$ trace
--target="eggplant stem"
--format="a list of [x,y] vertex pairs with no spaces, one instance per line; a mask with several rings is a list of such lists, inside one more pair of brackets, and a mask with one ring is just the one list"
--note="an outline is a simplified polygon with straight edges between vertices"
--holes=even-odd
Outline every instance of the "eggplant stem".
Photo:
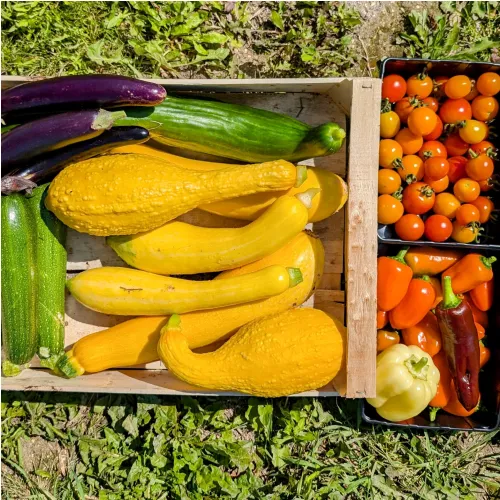
[[443,279],[442,289],[443,293],[443,299],[439,306],[443,310],[452,309],[458,307],[462,301],[458,297],[458,296],[454,294],[452,287],[452,281],[450,276],[445,276]]

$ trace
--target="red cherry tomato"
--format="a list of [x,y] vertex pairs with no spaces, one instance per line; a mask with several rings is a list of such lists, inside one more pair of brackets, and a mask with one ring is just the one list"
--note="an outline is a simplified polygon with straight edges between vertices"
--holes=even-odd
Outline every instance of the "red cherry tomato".
[[436,125],[434,129],[430,134],[423,136],[424,141],[432,141],[438,139],[441,135],[443,131],[443,123],[440,117],[436,115],[437,121]]
[[470,144],[476,144],[486,139],[488,135],[489,130],[487,125],[483,122],[476,120],[466,120],[463,125],[459,129],[459,134],[462,139],[466,142]]
[[472,102],[471,106],[472,108],[472,113],[473,117],[477,120],[484,121],[488,121],[493,119],[497,116],[499,109],[499,105],[497,100],[493,97],[481,95],[478,95]]
[[428,159],[428,158],[436,156],[440,157],[447,158],[447,151],[445,147],[441,142],[437,141],[426,141],[423,145],[419,151],[419,156],[424,160]]
[[434,242],[443,242],[447,240],[451,235],[453,230],[453,226],[449,218],[442,215],[435,214],[429,217],[425,222],[425,227],[424,232],[427,239]]
[[480,211],[476,206],[472,204],[467,203],[460,206],[457,211],[456,215],[456,219],[459,224],[464,225],[470,224],[472,222],[480,222]]
[[433,89],[433,80],[427,75],[423,73],[411,76],[407,81],[407,88],[406,92],[408,96],[417,96],[422,99],[428,97],[432,93]]
[[404,97],[406,93],[407,84],[405,80],[401,76],[397,75],[389,75],[384,77],[382,83],[382,98],[387,99],[392,103],[398,101]]
[[422,101],[424,105],[435,112],[437,112],[439,107],[439,103],[437,99],[434,97],[427,97]]
[[413,214],[406,214],[396,222],[395,226],[395,230],[400,239],[407,241],[415,241],[420,239],[424,233],[424,223],[421,218],[417,215]]
[[455,75],[449,79],[446,83],[444,90],[446,95],[451,99],[457,99],[464,98],[471,92],[472,88],[472,84],[471,79],[464,75]]
[[466,172],[465,168],[467,163],[467,159],[462,156],[454,156],[448,159],[450,168],[448,174],[450,182],[455,183],[460,179],[466,177]]
[[479,223],[484,224],[490,220],[491,214],[495,207],[493,201],[489,198],[484,196],[480,196],[475,200],[470,203],[477,208],[479,212]]
[[404,98],[396,102],[394,110],[400,119],[401,123],[406,124],[408,119],[409,114],[421,104],[421,101],[414,97],[404,97]]
[[444,176],[443,178],[435,180],[429,179],[428,177],[424,176],[423,181],[427,184],[433,189],[436,194],[440,193],[446,190],[449,186],[449,178],[448,176]]
[[425,213],[432,209],[435,201],[435,195],[433,190],[426,184],[422,182],[417,182],[407,186],[403,191],[403,205],[406,212],[413,214],[420,215]]
[[408,117],[408,127],[413,134],[417,136],[423,136],[432,133],[437,124],[437,116],[435,112],[431,109],[424,106],[416,109],[412,111]]
[[466,120],[472,119],[472,111],[471,104],[467,100],[462,98],[463,99],[449,99],[444,102],[441,106],[439,110],[439,115],[442,120],[445,124],[452,124]]
[[500,92],[500,75],[496,73],[492,72],[486,72],[481,75],[478,79],[476,85],[478,90],[480,94],[487,96],[493,96]]
[[470,145],[461,139],[458,133],[453,133],[446,138],[443,143],[447,149],[448,155],[453,156],[460,156],[466,154],[468,150]]
[[431,157],[424,162],[425,176],[432,180],[436,180],[441,179],[447,175],[449,171],[449,163],[446,158],[438,157]]
[[466,172],[468,177],[474,180],[479,181],[483,181],[489,179],[493,175],[494,169],[494,164],[492,159],[485,154],[478,155],[480,156],[469,159],[466,165]]

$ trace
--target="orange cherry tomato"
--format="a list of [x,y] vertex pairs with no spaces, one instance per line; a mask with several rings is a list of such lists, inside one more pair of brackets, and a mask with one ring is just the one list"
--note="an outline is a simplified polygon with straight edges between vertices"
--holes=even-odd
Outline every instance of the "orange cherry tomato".
[[433,189],[436,194],[441,193],[447,189],[449,185],[449,178],[448,176],[444,176],[443,178],[435,180],[430,179],[425,176],[424,175],[423,181],[426,183]]
[[[497,154],[497,149],[494,144],[488,141],[481,141],[481,142],[470,146],[470,151],[477,155],[486,154],[491,157],[495,158]],[[471,157],[470,152],[469,153],[469,157]]]
[[434,111],[435,112],[437,112],[439,107],[439,103],[437,99],[434,97],[428,97],[422,100],[423,104]]
[[437,116],[435,112],[431,109],[424,106],[424,107],[417,108],[410,113],[408,117],[408,127],[413,134],[417,136],[423,136],[432,133],[437,124]]
[[460,201],[464,203],[468,203],[473,201],[479,197],[480,193],[480,187],[477,181],[466,177],[458,180],[453,187],[453,191],[455,195]]
[[477,120],[484,121],[488,121],[494,119],[497,115],[499,110],[499,106],[498,102],[494,97],[479,95],[472,102],[472,111],[473,117]]
[[398,115],[400,119],[401,123],[406,124],[408,119],[409,114],[417,107],[421,105],[421,101],[414,97],[404,97],[404,98],[396,102],[394,110]]
[[424,164],[421,158],[415,155],[407,155],[403,157],[400,168],[397,168],[397,171],[400,176],[402,180],[409,184],[418,181],[422,179],[424,175]]
[[485,336],[485,328],[480,324],[476,322],[475,321],[476,330],[477,328],[478,338],[479,340],[483,339]]
[[441,106],[439,110],[439,115],[442,120],[445,124],[454,124],[461,121],[468,120],[472,118],[472,111],[471,104],[465,99],[447,99]]
[[462,139],[466,142],[470,144],[475,144],[479,143],[487,138],[489,130],[487,125],[483,122],[476,120],[466,120],[461,128],[459,128],[459,134]]
[[450,182],[455,183],[460,179],[466,176],[466,172],[465,168],[467,163],[467,159],[462,156],[455,156],[448,158],[450,168],[448,174]]
[[444,91],[447,97],[451,99],[455,99],[464,98],[471,92],[472,88],[472,84],[471,79],[464,75],[457,75],[450,78],[445,84]]
[[496,73],[492,72],[486,72],[481,75],[476,82],[476,86],[480,94],[487,96],[493,96],[500,92],[500,75]]
[[424,232],[424,223],[421,218],[417,215],[413,214],[405,214],[396,222],[395,226],[395,230],[400,239],[407,241],[417,241],[423,236]]
[[423,144],[423,139],[421,136],[413,134],[408,128],[404,128],[399,131],[395,137],[396,142],[400,144],[405,155],[413,155],[419,151]]
[[434,242],[443,242],[449,239],[453,231],[453,227],[450,219],[442,215],[435,214],[429,217],[425,222],[425,228],[424,233],[427,239]]
[[470,145],[462,140],[458,133],[453,133],[446,138],[443,143],[447,150],[449,156],[460,156],[466,154],[470,146]]
[[433,141],[437,139],[442,135],[443,129],[443,123],[441,119],[438,115],[436,115],[437,121],[436,125],[434,129],[431,133],[424,136],[423,137],[424,141]]
[[392,224],[396,222],[403,216],[404,210],[402,203],[398,200],[392,196],[387,194],[384,194],[378,197],[378,222],[381,224]]
[[471,243],[477,240],[479,233],[479,227],[476,225],[472,225],[462,226],[459,222],[455,221],[453,223],[453,229],[451,237],[454,241],[461,243]]
[[465,97],[466,100],[471,101],[476,97],[479,95],[479,91],[477,89],[475,80],[471,80],[472,82],[472,89],[470,93],[466,96]]
[[491,199],[484,196],[480,196],[475,200],[470,203],[477,208],[479,212],[479,223],[484,224],[490,220],[491,214],[494,209],[494,204]]
[[495,181],[491,177],[489,178],[484,180],[478,181],[479,183],[480,188],[481,192],[486,192],[490,191],[495,188]]
[[434,87],[433,92],[436,97],[439,98],[445,97],[444,90],[446,83],[449,79],[449,77],[447,76],[436,76],[433,81]]
[[432,93],[433,89],[433,82],[431,78],[426,74],[422,73],[411,76],[407,81],[407,88],[406,92],[408,96],[417,96],[422,99],[428,97]]
[[435,201],[435,193],[428,185],[422,182],[417,182],[407,186],[403,191],[403,205],[406,212],[412,214],[420,215],[425,213],[432,209]]
[[401,159],[403,155],[403,152],[401,146],[395,140],[391,139],[381,139],[379,147],[379,165],[385,168],[394,168],[396,165],[396,160]]
[[425,176],[432,180],[436,180],[441,179],[447,175],[449,171],[449,163],[446,158],[438,157],[431,157],[424,162]]
[[477,181],[482,181],[488,179],[493,175],[494,169],[494,165],[493,161],[490,157],[485,154],[478,155],[480,156],[469,159],[466,165],[466,172],[469,177]]
[[431,157],[436,156],[440,157],[447,158],[447,151],[445,147],[441,142],[433,140],[434,141],[429,141],[425,142],[419,151],[419,156],[424,160],[425,160]]
[[395,170],[391,169],[387,169],[383,168],[378,171],[378,194],[388,194],[390,195],[394,193],[400,188],[401,184],[401,178]]
[[392,138],[399,132],[400,128],[400,119],[398,115],[393,111],[389,111],[387,112],[381,113],[380,120],[380,136],[387,139]]
[[468,203],[461,205],[457,211],[456,216],[456,220],[459,224],[464,225],[470,224],[472,222],[479,222],[480,217],[480,213],[477,207],[471,204]]
[[400,339],[399,334],[395,331],[389,331],[380,329],[377,333],[377,352],[381,352],[391,346],[399,343]]
[[388,316],[388,312],[386,311],[377,310],[377,330],[384,328],[387,324],[389,320]]
[[433,209],[434,213],[445,216],[450,219],[454,219],[457,211],[461,204],[459,200],[451,193],[441,193],[436,196],[435,203]]
[[392,103],[401,100],[405,96],[407,87],[406,81],[402,77],[398,75],[388,75],[383,78],[382,85],[382,98],[387,99]]

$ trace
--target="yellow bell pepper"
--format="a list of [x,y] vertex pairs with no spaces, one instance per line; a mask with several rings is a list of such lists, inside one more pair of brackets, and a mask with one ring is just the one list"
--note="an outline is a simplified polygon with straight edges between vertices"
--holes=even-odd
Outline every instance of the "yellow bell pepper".
[[387,420],[397,422],[411,418],[423,411],[436,394],[440,376],[440,372],[435,366],[431,357],[417,346],[408,346],[401,344],[396,344],[381,352],[377,357],[376,388],[377,394],[376,398],[368,398],[367,402],[376,408],[378,414]]

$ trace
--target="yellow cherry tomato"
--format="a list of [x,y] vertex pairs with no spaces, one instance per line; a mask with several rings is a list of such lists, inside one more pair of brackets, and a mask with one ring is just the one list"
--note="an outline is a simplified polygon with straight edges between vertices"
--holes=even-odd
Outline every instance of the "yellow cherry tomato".
[[398,115],[393,111],[387,111],[389,112],[382,113],[380,117],[380,136],[385,139],[389,139],[394,137],[398,133],[400,129],[400,119]]

